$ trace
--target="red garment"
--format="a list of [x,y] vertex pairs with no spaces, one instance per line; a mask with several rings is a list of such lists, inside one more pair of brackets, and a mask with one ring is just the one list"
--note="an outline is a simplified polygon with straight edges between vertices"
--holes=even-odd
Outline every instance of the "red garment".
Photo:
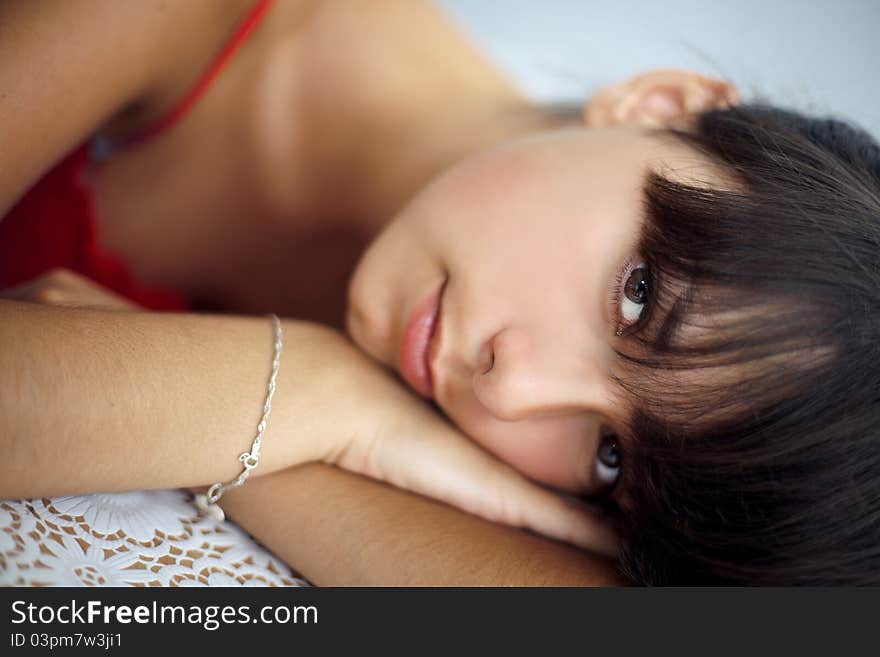
[[[29,190],[0,222],[0,290],[27,281],[55,268],[67,268],[83,275],[148,309],[173,311],[187,309],[187,301],[181,294],[169,289],[144,285],[136,280],[128,265],[119,257],[104,250],[99,242],[98,225],[92,193],[85,182],[83,174],[90,161],[92,142],[87,142],[61,161]],[[158,136],[176,124],[202,96],[233,55],[244,43],[270,7],[272,0],[257,0],[256,4],[195,86],[165,117],[145,131],[124,142],[121,147],[130,147]]]

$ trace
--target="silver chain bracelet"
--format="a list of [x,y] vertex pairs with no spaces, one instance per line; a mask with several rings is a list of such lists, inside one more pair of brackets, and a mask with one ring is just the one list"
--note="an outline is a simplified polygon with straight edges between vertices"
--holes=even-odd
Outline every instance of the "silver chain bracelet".
[[195,496],[195,504],[201,510],[207,512],[214,520],[223,521],[226,515],[217,503],[227,490],[240,486],[247,480],[251,471],[259,465],[261,443],[271,410],[271,403],[276,387],[276,379],[279,368],[282,349],[282,330],[280,321],[277,315],[272,314],[275,335],[274,342],[274,356],[262,418],[257,427],[257,434],[253,441],[250,451],[242,453],[238,458],[244,468],[237,478],[224,483],[220,482],[213,484],[208,490],[206,494],[199,494]]

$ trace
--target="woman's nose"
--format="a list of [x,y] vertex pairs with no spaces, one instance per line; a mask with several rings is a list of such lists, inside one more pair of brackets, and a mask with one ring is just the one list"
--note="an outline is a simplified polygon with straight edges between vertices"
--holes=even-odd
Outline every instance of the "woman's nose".
[[483,345],[477,370],[474,374],[473,385],[476,397],[487,410],[498,419],[512,421],[538,416],[557,414],[580,410],[607,414],[610,402],[609,374],[605,356],[599,344],[590,344],[590,339],[568,340],[561,336],[545,336],[541,340],[523,329],[507,328],[496,334]]

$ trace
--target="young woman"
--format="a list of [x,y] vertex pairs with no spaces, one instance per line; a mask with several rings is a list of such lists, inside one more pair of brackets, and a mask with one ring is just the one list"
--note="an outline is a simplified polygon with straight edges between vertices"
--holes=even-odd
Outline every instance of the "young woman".
[[[880,551],[876,319],[880,200],[877,144],[852,127],[764,108],[736,108],[731,85],[686,72],[654,72],[605,89],[578,112],[536,107],[523,98],[426,3],[258,2],[237,3],[87,3],[2,5],[0,128],[3,140],[0,239],[7,297],[0,335],[3,496],[14,498],[207,485],[233,478],[258,416],[272,351],[268,320],[225,315],[118,312],[121,306],[283,315],[284,351],[260,465],[246,485],[228,493],[221,503],[235,521],[316,583],[598,583],[615,581],[615,565],[558,543],[504,528],[314,463],[324,461],[601,554],[617,556],[620,534],[623,572],[638,582],[859,583],[875,581]],[[330,326],[346,330],[365,356]],[[451,418],[452,428],[418,394]]]

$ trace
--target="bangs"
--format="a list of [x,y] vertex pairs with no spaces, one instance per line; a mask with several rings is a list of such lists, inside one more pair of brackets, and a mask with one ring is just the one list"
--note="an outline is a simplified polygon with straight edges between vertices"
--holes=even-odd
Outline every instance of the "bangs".
[[[852,546],[867,545],[860,558],[880,559],[880,529],[837,525],[831,505],[840,505],[846,486],[839,480],[841,472],[870,489],[872,509],[880,502],[876,456],[865,460],[866,450],[878,451],[877,372],[865,366],[867,358],[880,363],[877,311],[880,288],[878,273],[877,191],[869,178],[792,127],[792,114],[760,107],[716,111],[703,114],[694,132],[665,131],[718,163],[736,184],[724,190],[678,180],[650,171],[644,187],[644,223],[638,249],[650,270],[651,301],[641,328],[619,342],[616,378],[630,414],[621,439],[625,453],[621,483],[627,502],[620,516],[625,572],[640,583],[774,582],[783,570],[793,583],[815,581],[817,564],[804,555],[804,530],[839,533],[824,549],[844,562],[852,557]],[[866,494],[849,492],[853,504]]]
[[[673,422],[676,418],[692,428],[700,418],[715,421],[728,410],[733,420],[797,391],[809,370],[818,373],[836,348],[834,337],[847,313],[831,285],[825,294],[804,283],[804,273],[815,270],[797,243],[798,228],[790,216],[763,215],[767,208],[756,209],[754,197],[744,192],[716,189],[684,183],[650,172],[644,188],[645,219],[638,248],[650,270],[651,299],[646,319],[638,331],[622,340],[617,352],[620,367],[616,379],[633,405]],[[786,233],[786,239],[768,240],[768,236]]]

